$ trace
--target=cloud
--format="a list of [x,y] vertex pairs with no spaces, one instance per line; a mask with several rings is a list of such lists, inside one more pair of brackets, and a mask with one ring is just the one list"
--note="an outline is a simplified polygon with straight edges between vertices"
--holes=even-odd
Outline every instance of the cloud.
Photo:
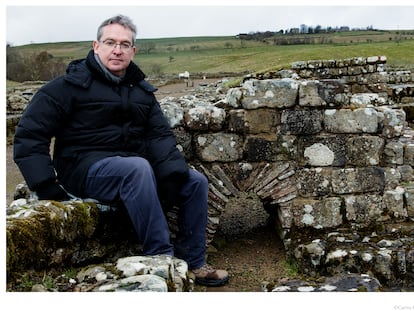
[[304,24],[311,26],[333,27],[337,26],[364,27],[370,26],[381,29],[414,29],[414,6],[274,6],[237,6],[233,5],[215,6],[180,6],[176,5],[154,6],[92,6],[7,6],[6,11],[6,42],[16,45],[33,43],[72,41],[86,41],[95,39],[97,26],[106,18],[120,13],[130,16],[138,26],[138,38],[152,38],[194,36],[205,36],[236,35],[243,32],[289,29]]

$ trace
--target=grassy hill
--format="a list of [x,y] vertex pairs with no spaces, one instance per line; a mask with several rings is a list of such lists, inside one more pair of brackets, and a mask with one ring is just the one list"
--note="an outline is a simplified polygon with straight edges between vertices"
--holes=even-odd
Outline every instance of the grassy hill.
[[[138,51],[135,60],[147,75],[170,75],[185,71],[207,74],[255,72],[283,68],[289,68],[291,63],[295,61],[322,59],[338,59],[362,56],[385,55],[388,59],[388,66],[400,68],[414,68],[414,31],[356,31],[340,33],[303,35],[303,34],[283,36],[290,39],[299,39],[305,37],[316,42],[327,42],[323,44],[318,43],[289,45],[276,45],[278,36],[259,41],[241,40],[235,36],[221,37],[193,37],[150,39],[138,39],[136,43]],[[92,42],[61,42],[59,43],[33,44],[11,48],[17,50],[23,55],[32,55],[45,51],[57,58],[61,58],[65,62],[84,57],[92,46]]]

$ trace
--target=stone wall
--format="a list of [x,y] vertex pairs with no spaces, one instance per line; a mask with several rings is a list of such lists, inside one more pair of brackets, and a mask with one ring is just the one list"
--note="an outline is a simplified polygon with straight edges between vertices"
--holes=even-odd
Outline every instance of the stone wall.
[[[293,63],[290,69],[247,76],[240,86],[227,90],[224,83],[208,86],[194,94],[176,98],[168,97],[159,101],[177,136],[179,147],[190,164],[205,174],[210,180],[208,238],[210,243],[218,229],[230,216],[234,221],[227,224],[235,233],[250,222],[253,210],[250,204],[245,204],[239,214],[232,213],[235,197],[240,202],[248,198],[260,203],[273,219],[288,255],[303,273],[311,275],[332,275],[342,272],[371,273],[387,286],[412,286],[414,281],[414,179],[413,175],[414,157],[414,136],[412,127],[413,91],[413,76],[410,71],[386,72],[386,56],[376,56],[336,60],[322,60]],[[174,229],[175,211],[168,214]]]
[[241,197],[241,193],[257,197],[274,220],[289,257],[295,261],[301,271],[313,275],[371,271],[383,282],[391,286],[411,283],[414,270],[413,220],[414,185],[413,181],[414,147],[413,131],[406,119],[407,113],[414,105],[411,88],[412,74],[404,71],[388,73],[385,69],[386,56],[336,60],[299,62],[292,64],[292,69],[266,73],[246,78],[240,87],[232,88],[220,99],[207,102],[202,98],[188,96],[178,99],[164,99],[161,104],[179,138],[180,145],[190,163],[207,175],[210,181],[210,230],[212,234],[228,210],[228,203],[234,197]]

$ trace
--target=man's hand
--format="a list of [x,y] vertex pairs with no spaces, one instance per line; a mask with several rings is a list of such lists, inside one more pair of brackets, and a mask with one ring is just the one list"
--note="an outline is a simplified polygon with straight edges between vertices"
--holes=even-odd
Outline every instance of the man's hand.
[[60,201],[69,200],[70,198],[66,191],[63,188],[63,187],[54,180],[49,180],[40,184],[34,189],[40,201],[41,200],[53,200]]

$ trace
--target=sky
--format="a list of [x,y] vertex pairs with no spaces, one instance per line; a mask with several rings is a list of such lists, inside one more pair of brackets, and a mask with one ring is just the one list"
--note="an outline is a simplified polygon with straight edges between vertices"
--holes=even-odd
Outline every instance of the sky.
[[140,5],[138,0],[132,5],[127,2],[120,0],[118,6],[88,4],[88,0],[82,1],[72,0],[70,5],[64,1],[54,2],[60,4],[54,6],[43,1],[39,4],[35,1],[6,1],[5,9],[6,31],[5,36],[6,42],[14,46],[35,43],[71,41],[85,41],[94,40],[96,35],[96,29],[103,20],[117,14],[123,14],[131,17],[137,26],[138,30],[137,38],[153,38],[199,36],[223,36],[259,31],[276,31],[298,27],[302,24],[314,27],[318,25],[324,27],[333,26],[365,27],[372,26],[378,29],[414,29],[414,6],[404,5],[404,1],[397,0],[392,2],[393,6],[387,5],[374,6],[368,2],[348,0],[346,5],[342,4],[330,6],[321,2],[311,6],[294,1],[289,1],[289,6],[274,5],[278,1],[255,0],[255,5],[246,5],[241,1],[236,5],[226,0],[219,1],[211,0],[207,2],[203,1],[184,2],[170,1],[164,2],[156,0],[146,1],[146,5]]

